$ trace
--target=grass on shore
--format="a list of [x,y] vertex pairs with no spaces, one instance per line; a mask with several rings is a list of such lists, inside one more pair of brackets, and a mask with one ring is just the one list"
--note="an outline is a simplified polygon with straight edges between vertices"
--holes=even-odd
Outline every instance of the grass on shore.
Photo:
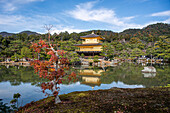
[[158,113],[165,112],[169,112],[170,104],[170,89],[169,87],[167,88],[145,88],[129,89],[117,88],[113,88],[106,90],[87,91],[83,92],[74,92],[67,94],[61,95],[59,96],[62,101],[61,103],[57,104],[56,105],[54,101],[55,97],[49,97],[36,102],[32,102],[20,108],[18,112],[21,113],[31,113],[35,112],[40,113],[38,112],[45,113],[55,113],[59,112],[80,113],[85,112],[83,113],[92,112],[103,112],[107,113],[112,112],[110,113],[131,112],[136,112],[134,113],[143,112],[141,113],[148,112],[160,112]]

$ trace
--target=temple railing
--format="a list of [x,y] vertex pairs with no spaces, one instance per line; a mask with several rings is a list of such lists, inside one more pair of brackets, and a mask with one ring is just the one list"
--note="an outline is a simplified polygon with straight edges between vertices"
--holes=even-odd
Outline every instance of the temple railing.
[[101,51],[101,49],[77,49],[74,51]]

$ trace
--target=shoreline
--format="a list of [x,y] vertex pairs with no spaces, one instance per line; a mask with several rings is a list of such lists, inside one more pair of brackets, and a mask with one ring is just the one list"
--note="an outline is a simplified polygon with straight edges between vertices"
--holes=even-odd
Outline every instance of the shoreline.
[[14,65],[23,66],[30,66],[30,62],[28,61],[20,61],[18,62],[11,61],[7,62],[0,62],[1,65],[5,65],[16,66]]
[[169,112],[170,104],[170,87],[164,88],[156,87],[154,88],[137,88],[133,89],[127,88],[113,88],[105,90],[101,90],[87,91],[74,92],[67,94],[59,95],[60,98],[62,102],[58,104],[54,104],[55,98],[56,97],[51,96],[38,101],[29,103],[24,106],[19,108],[19,113],[24,112],[43,112],[41,113],[50,112],[113,112],[164,112]]

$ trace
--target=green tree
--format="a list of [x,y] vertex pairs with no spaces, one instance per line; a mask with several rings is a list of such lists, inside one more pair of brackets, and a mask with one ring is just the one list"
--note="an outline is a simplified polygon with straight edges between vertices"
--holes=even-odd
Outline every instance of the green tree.
[[145,48],[145,44],[141,43],[139,43],[137,44],[137,48],[138,48],[142,50],[146,49]]
[[118,43],[115,48],[117,50],[115,51],[120,51],[124,49],[124,46],[120,43]]
[[114,36],[113,33],[110,33],[109,38],[111,42],[114,40]]
[[72,51],[73,51],[77,48],[73,45],[77,42],[74,40],[70,40],[66,41],[60,41],[59,44],[61,50]]
[[103,43],[102,48],[101,55],[108,58],[112,59],[114,55],[114,47],[109,43]]
[[124,58],[128,58],[130,56],[130,52],[127,50],[122,50],[120,54],[121,57]]
[[130,39],[130,44],[136,44],[141,43],[140,39],[136,37],[134,37]]
[[132,51],[130,56],[133,58],[137,58],[143,55],[145,55],[145,53],[141,50],[138,48],[134,48]]
[[96,54],[93,58],[93,62],[99,62],[99,56],[97,55]]
[[68,52],[67,58],[68,57],[70,63],[74,65],[78,62],[80,62],[80,60],[79,56],[76,52],[70,51],[72,52]]
[[161,36],[159,42],[158,40],[155,44],[155,48],[154,46],[156,54],[157,57],[161,57],[165,59],[170,59],[169,55],[170,56],[169,50],[170,52],[170,47],[169,42],[170,44],[170,38],[167,37],[169,36]]
[[110,44],[113,46],[114,50],[114,54],[112,55],[116,56],[119,56],[122,50],[125,48],[123,44],[118,41],[115,41]]
[[146,50],[146,55],[151,57],[151,55],[153,56],[157,55],[155,53],[155,49],[152,47],[148,47]]
[[70,34],[71,39],[78,41],[79,39],[79,37],[77,33],[74,32]]
[[[21,96],[22,95],[18,93],[13,95],[13,100],[12,100],[9,102],[15,105],[12,106],[14,110],[17,110],[19,107],[18,100]],[[16,104],[17,102],[17,106]]]
[[85,55],[82,53],[81,56],[83,59]]
[[60,40],[62,41],[70,39],[69,33],[66,31],[64,32],[60,32],[59,35]]
[[28,47],[23,47],[21,50],[21,56],[27,58],[32,58],[31,51]]
[[11,55],[11,60],[13,61],[17,61],[23,56],[21,56],[16,53],[12,56]]

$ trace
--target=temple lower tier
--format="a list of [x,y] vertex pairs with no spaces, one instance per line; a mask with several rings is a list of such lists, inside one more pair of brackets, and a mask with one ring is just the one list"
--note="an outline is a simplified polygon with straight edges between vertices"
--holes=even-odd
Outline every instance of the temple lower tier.
[[94,55],[102,56],[100,55],[101,51],[76,51],[80,56],[82,53],[86,56],[96,56]]

